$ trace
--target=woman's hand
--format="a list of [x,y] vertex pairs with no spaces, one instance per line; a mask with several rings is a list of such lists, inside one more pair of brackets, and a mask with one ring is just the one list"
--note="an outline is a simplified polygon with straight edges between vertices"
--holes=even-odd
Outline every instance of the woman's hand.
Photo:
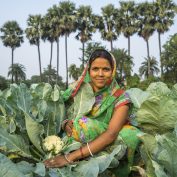
[[68,164],[69,163],[63,155],[59,155],[55,157],[44,161],[45,166],[48,168],[57,168],[62,167]]
[[65,131],[67,134],[67,136],[71,136],[72,135],[73,121],[74,120],[68,120],[65,126]]

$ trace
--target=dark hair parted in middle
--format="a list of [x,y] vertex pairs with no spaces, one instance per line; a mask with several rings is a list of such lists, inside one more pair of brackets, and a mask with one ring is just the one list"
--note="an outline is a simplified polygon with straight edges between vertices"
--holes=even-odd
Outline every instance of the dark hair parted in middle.
[[92,63],[95,59],[100,57],[105,59],[109,61],[109,63],[110,63],[112,70],[114,66],[113,61],[113,59],[111,55],[107,50],[103,49],[98,49],[94,50],[90,57],[89,61],[89,65],[90,67]]

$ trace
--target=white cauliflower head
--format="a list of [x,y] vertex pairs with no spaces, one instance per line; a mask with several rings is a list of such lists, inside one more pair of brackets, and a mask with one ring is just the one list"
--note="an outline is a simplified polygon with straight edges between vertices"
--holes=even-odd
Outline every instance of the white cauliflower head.
[[55,135],[53,135],[46,137],[43,141],[43,147],[44,151],[51,152],[54,154],[58,154],[62,149],[64,145],[64,144],[60,137],[59,137]]

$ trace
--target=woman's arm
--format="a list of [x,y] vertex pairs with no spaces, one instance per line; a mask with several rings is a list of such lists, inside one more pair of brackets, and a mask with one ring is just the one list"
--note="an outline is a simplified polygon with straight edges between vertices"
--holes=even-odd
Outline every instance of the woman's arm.
[[[111,119],[108,127],[106,131],[104,132],[94,140],[90,142],[89,143],[89,147],[92,153],[93,154],[98,152],[102,150],[116,139],[119,132],[125,123],[127,119],[128,115],[128,111],[129,107],[126,105],[124,105],[115,110]],[[87,145],[86,145],[81,148],[83,149],[79,149],[67,155],[67,159],[63,156],[57,156],[52,159],[47,160],[45,161],[45,165],[48,167],[61,167],[67,164],[68,162],[68,160],[72,162],[83,158],[91,155],[90,153]]]

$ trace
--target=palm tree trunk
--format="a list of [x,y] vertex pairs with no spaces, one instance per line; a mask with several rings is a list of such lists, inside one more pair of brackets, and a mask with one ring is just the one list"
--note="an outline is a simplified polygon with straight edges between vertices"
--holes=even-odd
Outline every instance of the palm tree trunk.
[[130,36],[128,36],[128,56],[130,56]]
[[85,46],[85,42],[82,42],[83,51],[82,52],[82,56],[83,54],[82,59],[82,64],[84,68],[84,58]]
[[148,65],[148,78],[150,75],[150,57],[149,46],[149,42],[150,41],[146,40],[147,47],[147,51]]
[[42,82],[42,76],[41,63],[41,58],[40,51],[40,47],[39,43],[37,44],[38,50],[38,54],[39,60],[39,64],[40,78],[40,82]]
[[68,87],[68,62],[67,49],[67,34],[65,34],[65,48],[66,62],[66,90]]
[[112,40],[110,41],[111,47],[111,51],[113,51],[113,41]]
[[159,55],[160,60],[160,64],[161,72],[161,76],[163,76],[163,67],[161,57],[161,36],[160,32],[158,32],[158,36],[159,44],[159,53],[160,57]]
[[53,47],[53,42],[51,42],[51,47],[50,58],[49,71],[49,83],[51,80],[51,71],[52,61]]
[[13,73],[14,71],[13,72],[14,68],[13,65],[14,67],[14,48],[12,48],[12,76],[11,81],[13,84]]
[[59,72],[59,38],[57,38],[57,71],[56,80],[56,84],[58,84],[58,80]]

